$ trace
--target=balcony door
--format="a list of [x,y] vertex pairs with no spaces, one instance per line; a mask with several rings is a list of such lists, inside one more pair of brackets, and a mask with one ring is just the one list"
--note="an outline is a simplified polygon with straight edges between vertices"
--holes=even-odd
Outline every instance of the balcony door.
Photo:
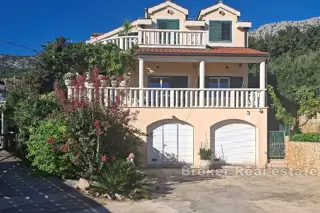
[[[186,76],[149,76],[148,83],[148,88],[188,88],[188,77]],[[156,105],[156,103],[161,103],[162,100],[165,106],[166,104],[166,100],[170,101],[170,91],[168,90],[163,91],[159,90],[152,90],[150,91],[149,92],[149,104],[152,105]],[[172,104],[176,105],[180,104],[181,98],[181,97],[176,98],[176,97],[174,97],[174,103]],[[174,93],[175,96],[177,95],[181,95],[181,93],[177,93],[177,94]]]
[[230,88],[230,78],[228,77],[208,77],[208,83],[207,87],[210,88]]

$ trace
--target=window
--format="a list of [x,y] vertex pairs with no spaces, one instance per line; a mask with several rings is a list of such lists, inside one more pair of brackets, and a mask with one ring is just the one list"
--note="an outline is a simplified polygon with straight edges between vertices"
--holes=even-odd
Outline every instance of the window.
[[[157,27],[158,29],[169,30],[179,30],[179,20],[177,19],[158,19],[157,22]],[[171,44],[171,40],[170,35],[160,33],[159,35],[159,39],[158,43],[161,44]],[[177,33],[174,33],[174,37],[173,44],[178,44],[179,42],[179,37],[177,40]]]
[[151,88],[170,88],[170,81],[169,77],[149,77],[149,82],[148,87]]
[[170,20],[164,19],[158,19],[157,22],[157,28],[160,29],[166,29],[179,30],[179,20],[177,19],[171,19],[173,20],[169,19]]
[[230,78],[226,77],[209,77],[208,82],[208,88],[230,88]]
[[209,24],[209,41],[212,42],[232,42],[232,21],[210,21]]

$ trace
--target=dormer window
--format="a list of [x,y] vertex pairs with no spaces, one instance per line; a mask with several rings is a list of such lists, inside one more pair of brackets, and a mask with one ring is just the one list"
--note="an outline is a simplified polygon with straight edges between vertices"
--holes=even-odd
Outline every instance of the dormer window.
[[177,19],[168,19],[170,20],[166,19],[158,19],[157,22],[157,28],[160,29],[164,29],[179,30],[179,20]]
[[232,42],[232,21],[209,21],[209,42]]

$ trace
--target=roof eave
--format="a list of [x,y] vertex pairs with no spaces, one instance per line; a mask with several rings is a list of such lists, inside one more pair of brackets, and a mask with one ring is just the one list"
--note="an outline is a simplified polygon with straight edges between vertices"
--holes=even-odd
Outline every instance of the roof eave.
[[236,53],[194,53],[190,52],[186,53],[181,52],[177,53],[171,52],[164,53],[152,52],[137,52],[137,55],[145,55],[164,56],[208,56],[227,57],[269,57],[269,53],[261,54],[248,54],[240,53],[242,54]]

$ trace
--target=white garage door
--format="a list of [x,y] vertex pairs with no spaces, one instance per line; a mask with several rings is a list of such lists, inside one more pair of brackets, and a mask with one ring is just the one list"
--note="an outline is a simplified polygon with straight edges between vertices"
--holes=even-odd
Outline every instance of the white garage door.
[[256,147],[255,127],[247,124],[239,123],[234,123],[223,126],[219,128],[215,131],[215,158],[220,159],[220,162],[224,162],[228,164],[236,164],[251,165],[255,165],[255,156],[256,150],[255,145]]
[[193,164],[193,127],[189,125],[185,124],[175,123],[169,123],[158,127],[153,130],[153,137],[149,137],[148,144],[148,152],[147,156],[148,160],[148,164],[182,164],[184,163],[189,164]]

